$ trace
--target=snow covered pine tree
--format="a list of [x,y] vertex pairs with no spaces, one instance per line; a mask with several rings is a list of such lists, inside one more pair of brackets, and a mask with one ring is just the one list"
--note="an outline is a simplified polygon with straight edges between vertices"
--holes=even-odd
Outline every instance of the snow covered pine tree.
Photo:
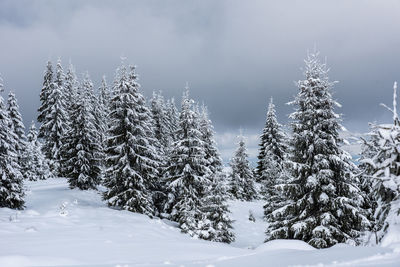
[[151,107],[152,117],[154,121],[155,136],[159,141],[161,145],[162,153],[166,153],[172,141],[171,134],[168,127],[169,121],[167,116],[166,107],[164,99],[160,91],[159,93],[153,92],[153,96],[150,103]]
[[220,157],[214,137],[214,133],[212,123],[209,117],[207,107],[202,105],[200,114],[198,114],[200,131],[202,133],[202,137],[207,165],[210,171],[210,178],[211,183],[208,187],[207,194],[205,194],[202,200],[203,204],[201,208],[202,218],[198,223],[199,238],[212,241],[230,243],[234,241],[235,237],[232,231],[232,221],[229,216],[230,211],[226,201],[228,197],[223,173],[222,172],[222,160]]
[[33,181],[40,180],[48,179],[53,177],[48,164],[48,160],[47,160],[42,152],[42,146],[37,137],[37,132],[34,121],[32,121],[27,137],[26,150],[25,150],[23,167],[26,178]]
[[139,91],[140,86],[137,82],[137,76],[135,72],[135,68],[131,66],[129,74],[124,64],[117,71],[116,77],[114,83],[111,105],[109,135],[107,146],[107,157],[106,161],[107,165],[106,175],[104,184],[107,188],[104,197],[109,206],[114,206],[134,212],[142,213],[151,216],[154,214],[154,204],[152,200],[152,188],[157,181],[158,175],[159,159],[154,145],[157,141],[153,135],[153,126],[150,112],[146,105],[144,97]]
[[24,209],[24,196],[25,194],[23,184],[23,177],[21,173],[21,168],[18,163],[18,156],[16,150],[18,138],[13,129],[11,120],[5,106],[4,100],[1,94],[3,90],[2,78],[0,76],[0,207],[5,207],[15,209]]
[[375,205],[373,214],[375,225],[376,243],[384,242],[385,237],[392,225],[400,223],[399,215],[400,213],[400,121],[397,112],[397,83],[394,84],[393,104],[393,108],[388,108],[393,114],[393,124],[389,124],[373,125],[369,140],[365,144],[362,157],[361,164],[365,166],[364,171],[364,180],[369,182],[367,186],[371,186],[370,193],[370,197]]
[[48,62],[44,77],[43,87],[40,96],[42,104],[39,109],[38,122],[42,123],[39,130],[39,138],[43,138],[43,151],[47,158],[50,159],[52,172],[56,175],[60,175],[60,166],[62,159],[61,155],[62,139],[67,131],[68,129],[68,116],[66,108],[63,84],[64,75],[60,60],[58,60],[56,70],[56,76],[53,82],[53,73],[51,63]]
[[262,192],[266,195],[275,191],[274,187],[276,184],[275,180],[280,176],[284,168],[283,164],[287,157],[287,150],[286,137],[281,128],[282,126],[277,122],[275,107],[271,98],[268,108],[266,123],[261,136],[260,151],[259,150],[257,173],[261,176],[257,179],[262,183],[263,188]]
[[[19,111],[19,108],[15,94],[10,91],[7,103],[7,112],[12,124],[11,126],[13,130],[16,137],[15,144],[15,150],[17,154],[17,158],[18,164],[21,168],[24,163],[23,155],[24,156],[26,148],[26,144],[25,127],[23,123],[22,117]],[[22,167],[21,172],[24,178],[28,178],[27,177]]]
[[202,199],[205,193],[205,190],[210,183],[210,170],[207,166],[208,163],[205,157],[204,145],[202,139],[202,135],[199,129],[197,115],[193,108],[193,100],[189,98],[189,92],[187,87],[182,99],[182,105],[179,120],[179,127],[177,133],[177,140],[173,144],[166,175],[167,185],[169,193],[166,205],[166,211],[171,214],[171,219],[179,223],[182,232],[188,233],[192,236],[199,236],[198,231],[198,223],[202,218],[202,212],[200,209],[202,205]]
[[100,157],[101,146],[98,129],[95,124],[95,119],[93,115],[92,89],[93,85],[87,73],[78,91],[76,100],[72,106],[71,115],[71,124],[65,138],[63,138],[64,144],[62,150],[66,152],[64,165],[69,184],[71,188],[78,188],[82,190],[95,189],[100,182],[101,166],[101,155]]
[[359,189],[353,185],[353,179],[355,167],[349,155],[339,148],[340,139],[338,132],[340,128],[339,117],[333,110],[338,104],[332,98],[330,91],[333,85],[329,80],[326,64],[320,62],[317,52],[309,54],[305,62],[305,80],[298,82],[299,93],[291,104],[297,107],[296,111],[289,116],[294,120],[292,124],[293,134],[291,142],[293,154],[292,159],[295,164],[293,179],[282,187],[290,201],[284,206],[272,212],[269,218],[269,224],[266,241],[274,239],[300,239],[317,248],[329,247],[338,243],[356,243],[361,230],[368,226],[369,222],[360,206],[358,199]]
[[283,192],[276,189],[281,184],[287,183],[290,178],[290,173],[291,163],[288,159],[288,148],[286,135],[284,133],[281,129],[282,126],[277,122],[275,107],[271,98],[268,108],[266,122],[261,137],[261,141],[258,166],[261,171],[261,176],[259,180],[261,183],[261,193],[266,201],[264,207],[264,215],[267,220],[271,212],[277,208],[283,206],[286,202],[286,198]]
[[265,171],[267,162],[269,158],[265,155],[267,152],[272,153],[272,159],[278,163],[282,162],[286,154],[285,134],[282,132],[281,127],[282,127],[278,122],[276,116],[275,106],[271,97],[267,113],[265,125],[262,133],[260,137],[259,149],[258,160],[256,170],[257,175],[256,179],[259,183],[266,178],[263,172]]
[[250,201],[257,198],[257,192],[255,188],[253,172],[252,172],[248,158],[247,149],[245,143],[244,138],[241,134],[238,138],[239,138],[238,147],[233,156],[230,163],[232,170],[230,177],[230,192],[235,199],[241,200]]

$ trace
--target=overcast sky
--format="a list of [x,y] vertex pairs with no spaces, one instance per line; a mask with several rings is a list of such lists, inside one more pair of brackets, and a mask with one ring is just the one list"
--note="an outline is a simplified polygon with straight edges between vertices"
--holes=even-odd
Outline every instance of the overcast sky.
[[162,90],[167,97],[176,96],[178,104],[186,81],[190,83],[192,97],[207,104],[218,135],[218,141],[226,159],[231,151],[233,139],[241,126],[248,137],[251,154],[256,151],[257,135],[263,127],[268,100],[273,95],[281,123],[287,123],[287,116],[293,109],[286,104],[298,92],[293,82],[302,78],[301,68],[308,49],[312,49],[316,45],[322,56],[327,57],[331,78],[340,82],[334,87],[334,96],[344,106],[336,112],[344,114],[343,125],[351,131],[360,132],[367,131],[369,121],[389,121],[391,116],[379,103],[391,103],[393,81],[400,80],[400,1],[317,1],[182,1],[28,1],[0,0],[0,71],[7,91],[11,89],[16,92],[26,125],[35,118],[46,60],[61,58],[66,68],[70,59],[80,74],[87,70],[97,86],[103,74],[111,81],[123,55],[129,63],[136,64],[144,94],[150,97],[152,90]]

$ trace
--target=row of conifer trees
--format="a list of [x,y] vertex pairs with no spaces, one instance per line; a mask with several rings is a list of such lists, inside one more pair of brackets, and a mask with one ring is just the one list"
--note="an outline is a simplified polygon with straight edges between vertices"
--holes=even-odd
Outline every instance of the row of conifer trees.
[[[274,239],[301,239],[318,248],[328,247],[338,243],[364,244],[374,232],[377,243],[382,240],[398,210],[399,188],[398,146],[400,139],[399,122],[394,99],[394,124],[390,126],[373,125],[370,138],[364,140],[363,151],[359,166],[354,163],[349,154],[340,148],[343,141],[339,136],[340,116],[333,111],[339,104],[333,100],[331,93],[334,82],[329,81],[327,65],[319,60],[318,53],[310,53],[305,61],[304,80],[297,82],[298,94],[290,104],[296,108],[290,116],[292,130],[285,132],[277,120],[272,98],[268,108],[266,123],[260,138],[260,147],[256,170],[251,169],[243,136],[239,141],[237,149],[230,162],[231,170],[227,176],[222,170],[223,165],[214,140],[214,131],[205,106],[200,106],[190,98],[188,87],[184,92],[179,112],[173,99],[165,100],[160,93],[154,93],[148,104],[141,91],[135,67],[122,64],[117,70],[113,83],[110,87],[103,76],[100,88],[96,91],[87,73],[79,80],[72,65],[64,72],[60,59],[55,68],[48,62],[41,91],[38,121],[41,125],[38,134],[33,123],[26,137],[14,93],[10,93],[7,106],[0,95],[0,143],[1,163],[0,207],[24,208],[24,179],[36,180],[52,177],[67,177],[71,188],[94,189],[101,183],[107,188],[102,194],[108,206],[170,219],[178,223],[183,232],[203,239],[230,243],[235,239],[226,199],[233,198],[248,201],[259,198],[265,199],[265,218],[268,222],[266,241]],[[258,190],[255,180],[262,186]]]
[[161,93],[154,93],[149,104],[142,94],[134,66],[121,65],[116,72],[112,86],[108,86],[104,77],[97,93],[87,73],[79,81],[71,64],[65,73],[59,59],[55,68],[48,62],[44,75],[43,86],[40,95],[41,105],[38,110],[39,133],[33,123],[26,141],[23,124],[14,95],[10,93],[9,108],[1,107],[3,120],[5,124],[2,145],[9,161],[4,163],[6,175],[0,189],[2,207],[17,208],[24,208],[24,179],[35,180],[53,177],[66,177],[71,188],[78,188],[82,190],[95,189],[102,183],[106,188],[102,196],[109,206],[153,216],[165,217],[177,222],[182,231],[203,239],[229,243],[234,240],[226,199],[227,190],[223,183],[222,164],[214,139],[214,131],[205,106],[200,106],[189,97],[189,88],[185,89],[182,99],[180,112],[176,107],[173,98],[165,101]]

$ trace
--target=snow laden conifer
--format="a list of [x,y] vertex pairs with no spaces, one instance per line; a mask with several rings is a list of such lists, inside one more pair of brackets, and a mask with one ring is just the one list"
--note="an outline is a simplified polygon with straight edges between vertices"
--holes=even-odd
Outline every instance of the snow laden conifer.
[[[11,127],[13,130],[16,138],[15,143],[15,149],[17,156],[18,165],[23,167],[24,161],[23,157],[25,153],[26,145],[25,127],[23,123],[22,117],[19,111],[19,108],[15,94],[12,92],[10,92],[8,98],[7,105],[7,109],[8,115],[11,121]],[[22,169],[21,171],[25,179],[26,178],[25,174]]]
[[329,81],[327,65],[319,61],[318,53],[310,53],[305,61],[305,79],[298,82],[299,93],[291,104],[297,108],[290,116],[293,121],[292,126],[293,134],[291,142],[292,148],[292,160],[294,164],[293,177],[289,182],[281,187],[289,199],[286,205],[272,212],[269,218],[269,226],[267,230],[267,240],[278,239],[297,239],[302,240],[317,248],[324,248],[332,246],[338,243],[356,243],[361,231],[370,224],[360,206],[359,189],[353,184],[355,168],[349,155],[339,148],[340,140],[338,132],[340,128],[339,120],[340,116],[334,112],[334,107],[340,105],[333,100],[330,92],[334,83]]
[[286,137],[281,128],[282,127],[278,122],[276,116],[275,106],[271,97],[271,99],[268,108],[266,123],[261,136],[261,141],[260,152],[258,157],[259,159],[257,171],[259,172],[259,181],[261,181],[266,190],[270,190],[275,184],[274,179],[279,176],[282,171],[284,167],[283,164],[287,157],[287,152]]
[[176,135],[179,123],[179,113],[175,104],[175,102],[174,98],[170,98],[172,99],[168,99],[166,103],[166,116],[168,119],[168,131],[171,137],[172,142],[176,141],[177,138]]
[[146,105],[144,97],[139,91],[140,86],[137,81],[137,75],[133,66],[128,71],[124,64],[117,71],[116,77],[114,83],[111,104],[109,136],[107,143],[107,170],[104,184],[107,188],[104,197],[109,206],[113,206],[135,212],[146,214],[150,216],[154,215],[154,204],[152,198],[152,189],[157,181],[158,175],[159,160],[154,145],[157,141],[153,135],[153,127],[150,112]]
[[233,157],[230,162],[230,165],[232,169],[230,177],[230,193],[234,198],[239,200],[250,201],[257,198],[257,193],[254,182],[255,182],[253,173],[251,169],[249,160],[248,159],[247,149],[245,143],[244,136],[240,134],[239,138],[238,145]]
[[21,173],[21,168],[18,163],[18,157],[16,149],[16,143],[17,137],[12,127],[12,122],[7,111],[3,98],[1,94],[3,91],[3,86],[1,76],[0,79],[0,207],[5,207],[15,209],[24,209],[24,196],[25,194],[23,184],[23,177]]
[[65,99],[63,85],[63,79],[64,75],[60,60],[58,60],[56,68],[56,75],[54,81],[52,79],[53,75],[51,65],[49,62],[45,74],[43,86],[40,98],[42,103],[41,107],[39,109],[39,113],[38,120],[41,124],[39,131],[39,137],[43,139],[43,151],[46,157],[50,160],[52,172],[56,175],[60,175],[60,164],[62,160],[62,154],[60,150],[62,146],[62,139],[68,129],[67,118],[68,120],[68,115],[66,109]]
[[[46,71],[45,69],[44,76],[43,85],[41,90],[40,97],[41,105],[38,110],[39,113],[38,118],[38,122],[40,123],[44,123],[49,112],[50,112],[49,101],[49,96],[52,91],[53,91],[54,85],[53,81],[54,79],[53,75],[54,75],[51,61],[48,61],[46,67]],[[41,134],[44,135],[44,133]]]
[[32,181],[40,180],[44,180],[53,177],[48,164],[48,160],[47,160],[42,152],[42,146],[38,139],[37,135],[38,135],[34,122],[32,121],[29,131],[27,135],[27,139],[26,148],[24,156],[24,161],[23,168],[26,178]]
[[266,201],[264,207],[264,214],[267,219],[272,211],[279,207],[283,206],[286,200],[285,195],[275,187],[286,182],[290,179],[290,173],[291,165],[288,159],[288,149],[285,135],[281,129],[282,126],[278,123],[276,116],[275,107],[271,98],[268,108],[266,121],[261,138],[262,139],[259,156],[259,166],[262,170],[259,179],[261,183],[261,192]]
[[219,154],[216,143],[214,137],[214,132],[212,123],[209,117],[208,110],[206,106],[202,105],[200,114],[199,115],[199,123],[200,131],[202,135],[202,139],[204,144],[205,158],[208,162],[208,166],[210,170],[212,175],[218,176],[222,169],[222,160]]
[[162,151],[167,151],[172,141],[171,138],[171,134],[168,125],[169,125],[164,98],[160,92],[158,93],[154,92],[150,103],[152,115],[154,122],[155,136],[159,141],[161,145]]
[[68,113],[68,117],[72,116],[71,111],[72,113],[72,106],[75,102],[77,100],[78,86],[78,79],[77,79],[74,66],[70,63],[66,73],[64,77],[64,84],[63,88],[65,101],[66,109]]
[[397,112],[397,83],[394,84],[393,104],[393,108],[388,108],[393,114],[393,124],[388,124],[372,125],[372,129],[369,135],[369,140],[365,140],[363,152],[360,162],[362,167],[364,181],[370,189],[370,198],[375,205],[373,205],[374,230],[375,232],[376,243],[382,243],[391,226],[399,222],[400,206],[400,149],[400,121]]
[[203,203],[201,209],[202,217],[199,221],[198,226],[199,238],[212,241],[229,243],[233,242],[235,238],[232,229],[232,221],[229,216],[230,211],[226,202],[227,196],[227,189],[225,185],[226,179],[225,175],[222,172],[222,160],[220,157],[214,137],[214,133],[212,123],[209,117],[207,107],[203,104],[198,115],[199,121],[199,126],[204,146],[205,158],[207,162],[207,166],[210,171],[209,178],[211,182],[202,200]]
[[226,202],[227,196],[226,188],[224,185],[223,175],[215,177],[215,174],[207,193],[202,200],[203,204],[201,208],[202,216],[198,223],[197,230],[199,238],[212,241],[219,242],[230,243],[235,240],[235,236],[232,230],[233,229],[232,224],[233,222],[229,216],[230,211]]
[[193,100],[189,98],[189,92],[187,87],[183,95],[181,110],[179,118],[179,127],[177,131],[177,140],[173,144],[172,150],[169,158],[169,162],[166,174],[167,186],[169,192],[166,210],[171,214],[170,218],[179,223],[182,232],[190,234],[192,236],[198,236],[198,223],[202,218],[202,214],[201,210],[202,204],[202,199],[210,183],[209,175],[210,171],[207,166],[208,162],[205,158],[204,143],[202,140],[202,135],[199,128],[197,115],[193,109]]
[[107,135],[109,124],[109,119],[108,117],[110,113],[110,106],[111,98],[110,89],[107,83],[106,78],[104,75],[102,78],[101,85],[99,88],[98,101],[99,109],[98,107],[100,123],[99,127],[101,134],[101,143],[105,145],[106,143]]
[[110,121],[109,118],[110,110],[111,94],[110,89],[107,83],[105,75],[102,78],[101,84],[98,91],[97,102],[97,108],[94,110],[95,112],[94,116],[97,116],[98,120],[97,119],[98,125],[98,134],[99,142],[101,145],[101,151],[100,151],[102,171],[102,178],[105,174],[105,160],[106,158],[105,149],[107,145],[107,140]]
[[100,182],[101,168],[101,159],[100,155],[101,149],[101,145],[98,138],[98,133],[92,110],[93,106],[92,99],[92,84],[88,75],[85,75],[83,82],[77,93],[77,98],[75,102],[72,106],[71,119],[71,125],[67,134],[68,137],[64,139],[65,143],[64,144],[65,148],[62,150],[67,151],[65,163],[66,171],[69,184],[71,188],[78,188],[82,190],[95,189]]

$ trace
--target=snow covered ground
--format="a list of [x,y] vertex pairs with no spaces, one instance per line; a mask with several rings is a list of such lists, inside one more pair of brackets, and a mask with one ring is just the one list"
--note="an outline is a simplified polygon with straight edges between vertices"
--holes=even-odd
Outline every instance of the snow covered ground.
[[[28,182],[27,208],[21,212],[4,208],[0,209],[0,267],[25,266],[110,266],[116,267],[141,266],[310,266],[400,266],[400,245],[390,244],[385,247],[352,247],[345,245],[338,245],[329,249],[317,250],[303,242],[294,240],[277,240],[263,244],[265,224],[262,219],[262,201],[252,202],[231,202],[232,217],[236,220],[234,224],[237,240],[231,245],[216,243],[193,239],[179,231],[172,223],[125,211],[114,210],[106,207],[97,191],[88,191],[70,190],[65,179],[51,179],[46,181]],[[250,209],[257,221],[248,221]]]

